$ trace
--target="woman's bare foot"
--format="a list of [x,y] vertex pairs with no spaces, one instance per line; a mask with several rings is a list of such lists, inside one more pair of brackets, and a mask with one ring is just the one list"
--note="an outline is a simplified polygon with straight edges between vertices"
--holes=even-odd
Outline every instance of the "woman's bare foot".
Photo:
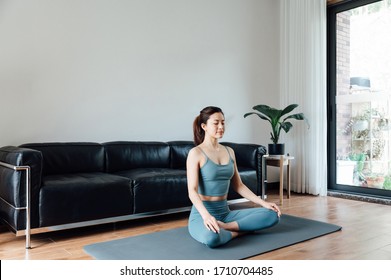
[[233,238],[235,238],[246,234],[246,232],[231,231],[232,237]]
[[239,231],[239,227],[237,223],[238,222],[232,222],[226,223],[219,221],[217,221],[218,224],[220,228],[230,231],[238,232]]
[[223,223],[225,222],[217,221],[219,226],[219,227],[231,232],[232,236],[232,238],[235,238],[243,235],[247,233],[245,232],[241,232],[239,231],[239,227],[237,223],[238,222]]

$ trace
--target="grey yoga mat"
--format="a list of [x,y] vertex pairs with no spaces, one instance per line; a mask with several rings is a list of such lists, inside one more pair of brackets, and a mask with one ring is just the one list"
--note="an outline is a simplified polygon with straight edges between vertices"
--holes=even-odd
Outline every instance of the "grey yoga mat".
[[313,220],[289,215],[282,215],[279,224],[271,228],[242,236],[231,241],[224,246],[212,249],[192,239],[188,232],[187,227],[185,227],[115,240],[91,244],[84,247],[85,252],[92,256],[93,258],[101,260],[230,260],[243,259],[308,240],[314,238],[340,230],[341,226]]

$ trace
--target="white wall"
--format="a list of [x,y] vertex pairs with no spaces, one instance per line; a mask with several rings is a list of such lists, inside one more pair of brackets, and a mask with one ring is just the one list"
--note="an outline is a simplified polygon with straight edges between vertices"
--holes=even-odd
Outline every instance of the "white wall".
[[267,144],[269,140],[269,126],[254,116],[244,120],[243,115],[258,103],[278,104],[279,58],[279,1],[270,0],[36,0],[1,0],[0,8],[0,146],[32,142],[67,141],[158,140],[192,140],[192,120],[205,105],[219,105],[225,112],[227,123],[225,141],[248,142]]

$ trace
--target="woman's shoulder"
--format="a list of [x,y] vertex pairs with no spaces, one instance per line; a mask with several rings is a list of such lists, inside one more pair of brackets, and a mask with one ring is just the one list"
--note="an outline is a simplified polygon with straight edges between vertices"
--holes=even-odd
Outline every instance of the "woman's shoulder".
[[199,146],[194,146],[196,147],[191,148],[189,152],[189,156],[198,156],[202,155],[202,151]]
[[235,158],[235,153],[233,149],[233,148],[230,147],[225,145],[221,145],[226,148],[232,158]]
[[203,154],[201,149],[197,146],[190,149],[190,150],[187,157],[187,161],[188,165],[192,164],[196,164],[199,166],[201,166],[204,162],[205,164],[205,157]]
[[234,151],[233,150],[230,146],[221,144],[219,144],[230,151]]

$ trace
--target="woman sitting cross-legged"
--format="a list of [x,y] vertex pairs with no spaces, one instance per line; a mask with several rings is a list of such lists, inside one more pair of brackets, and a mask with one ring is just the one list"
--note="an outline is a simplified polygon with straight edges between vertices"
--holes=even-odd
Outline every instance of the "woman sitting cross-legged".
[[[220,246],[242,234],[267,228],[277,224],[281,213],[277,205],[273,203],[266,202],[256,195],[242,182],[237,168],[234,151],[229,147],[221,145],[219,141],[223,136],[225,128],[225,120],[221,108],[211,106],[203,109],[193,122],[195,147],[190,150],[187,160],[187,176],[189,197],[193,204],[190,215],[188,227],[190,235],[196,240],[212,248]],[[245,198],[263,207],[236,210],[230,210],[227,203],[228,191],[231,181],[235,191]]]

